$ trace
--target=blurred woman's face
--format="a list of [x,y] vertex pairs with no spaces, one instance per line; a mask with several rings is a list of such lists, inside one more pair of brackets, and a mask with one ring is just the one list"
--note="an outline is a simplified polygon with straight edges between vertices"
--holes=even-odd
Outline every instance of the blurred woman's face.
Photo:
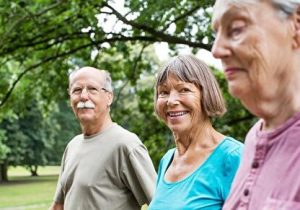
[[194,126],[198,126],[201,121],[201,114],[202,116],[201,107],[201,94],[199,88],[195,84],[182,81],[178,79],[175,75],[171,74],[164,83],[157,87],[157,100],[155,105],[157,112],[159,116],[173,132],[180,133],[184,133],[191,130]]
[[248,109],[256,115],[260,116],[255,107],[262,106],[264,101],[271,101],[275,99],[282,98],[285,88],[289,86],[291,75],[290,70],[292,67],[291,59],[293,51],[293,28],[290,20],[279,18],[278,13],[274,8],[269,1],[259,1],[254,4],[237,5],[228,0],[217,0],[214,9],[212,25],[216,33],[216,38],[212,50],[214,57],[221,59],[230,92],[233,96],[239,98]]

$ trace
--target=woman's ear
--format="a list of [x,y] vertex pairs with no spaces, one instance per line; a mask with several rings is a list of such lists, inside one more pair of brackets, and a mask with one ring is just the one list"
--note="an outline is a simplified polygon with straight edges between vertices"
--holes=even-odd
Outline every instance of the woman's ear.
[[293,23],[295,31],[294,33],[293,48],[296,49],[300,48],[300,7],[299,5],[294,15],[293,19]]

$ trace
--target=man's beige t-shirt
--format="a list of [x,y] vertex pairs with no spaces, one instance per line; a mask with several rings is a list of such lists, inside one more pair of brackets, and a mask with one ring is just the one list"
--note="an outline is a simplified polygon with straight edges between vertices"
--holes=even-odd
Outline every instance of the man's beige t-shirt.
[[132,210],[139,209],[145,203],[150,203],[155,189],[156,173],[151,160],[145,147],[136,135],[128,131],[115,123],[113,126],[93,136],[86,137],[81,134],[72,139],[69,143],[64,153],[62,161],[60,177],[58,183],[54,201],[60,203],[64,203],[64,210],[115,210],[119,209],[126,210]]

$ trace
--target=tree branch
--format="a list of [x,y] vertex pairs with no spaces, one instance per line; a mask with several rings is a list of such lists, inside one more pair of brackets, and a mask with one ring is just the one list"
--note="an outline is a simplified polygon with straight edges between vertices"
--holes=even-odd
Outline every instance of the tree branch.
[[[140,61],[145,48],[149,45],[143,45],[141,50],[140,50],[139,54],[136,58],[134,64],[132,72],[132,75],[134,75],[136,71],[138,64],[139,60]],[[116,108],[118,103],[118,101],[121,95],[121,93],[127,85],[129,83],[130,79],[127,79],[119,90],[115,101],[113,104],[113,108]]]
[[172,21],[167,24],[162,30],[163,31],[164,31],[169,28],[169,27],[172,23],[176,23],[176,22],[189,16],[190,15],[191,15],[196,11],[201,8],[200,7],[198,4],[197,6],[193,8],[185,13],[179,16]]
[[197,43],[187,40],[164,33],[160,31],[156,31],[156,30],[146,25],[137,23],[133,21],[131,21],[127,19],[111,6],[107,3],[103,3],[103,5],[109,8],[116,17],[124,23],[133,27],[140,30],[143,30],[149,33],[158,39],[157,41],[172,43],[177,44],[184,44],[192,47],[201,48],[205,49],[210,50],[211,46],[207,44],[204,44],[200,42]]
[[80,38],[81,35],[85,35],[83,36],[89,35],[89,34],[81,32],[77,32],[79,33],[65,34],[61,34],[58,38],[56,37],[48,37],[44,39],[36,41],[36,42],[27,41],[23,44],[17,45],[19,46],[14,46],[10,48],[7,48],[1,52],[0,51],[0,56],[7,55],[5,54],[10,54],[20,49],[25,48],[35,47],[38,45],[44,44],[50,42],[48,41],[56,40],[51,43],[52,44],[47,44],[45,48],[49,48],[50,45],[50,47],[68,40],[71,40]]
[[29,13],[30,16],[26,15],[23,16],[14,22],[15,23],[10,24],[10,28],[8,29],[6,33],[4,33],[4,36],[6,36],[6,34],[10,34],[13,29],[14,31],[14,27],[15,27],[21,23],[22,22],[28,21],[27,20],[27,18],[35,16],[39,16],[50,10],[51,10],[59,6],[62,2],[63,1],[59,1],[56,3],[51,5],[43,10],[42,10],[39,12],[35,14],[30,14],[28,10],[24,9],[27,13]]
[[126,37],[122,36],[124,37],[116,37],[108,39],[104,39],[99,41],[95,41],[88,44],[86,44],[70,50],[69,51],[46,58],[36,64],[33,65],[27,68],[21,73],[17,76],[16,80],[12,83],[12,85],[9,89],[5,94],[2,100],[0,100],[0,108],[3,106],[10,96],[15,88],[17,84],[22,78],[24,76],[30,71],[31,71],[44,64],[59,58],[67,56],[72,54],[83,49],[85,49],[88,47],[100,45],[106,42],[111,43],[109,42],[124,41],[135,41],[139,40],[150,41],[154,41],[156,40],[152,37]]

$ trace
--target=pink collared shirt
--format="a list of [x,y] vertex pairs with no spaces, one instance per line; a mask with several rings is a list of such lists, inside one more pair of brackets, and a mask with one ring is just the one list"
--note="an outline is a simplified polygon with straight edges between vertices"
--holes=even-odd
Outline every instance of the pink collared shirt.
[[269,131],[260,131],[263,121],[261,120],[256,123],[249,132],[246,138],[244,151],[242,161],[235,178],[228,198],[222,210],[300,210],[300,113],[298,113],[276,129]]

